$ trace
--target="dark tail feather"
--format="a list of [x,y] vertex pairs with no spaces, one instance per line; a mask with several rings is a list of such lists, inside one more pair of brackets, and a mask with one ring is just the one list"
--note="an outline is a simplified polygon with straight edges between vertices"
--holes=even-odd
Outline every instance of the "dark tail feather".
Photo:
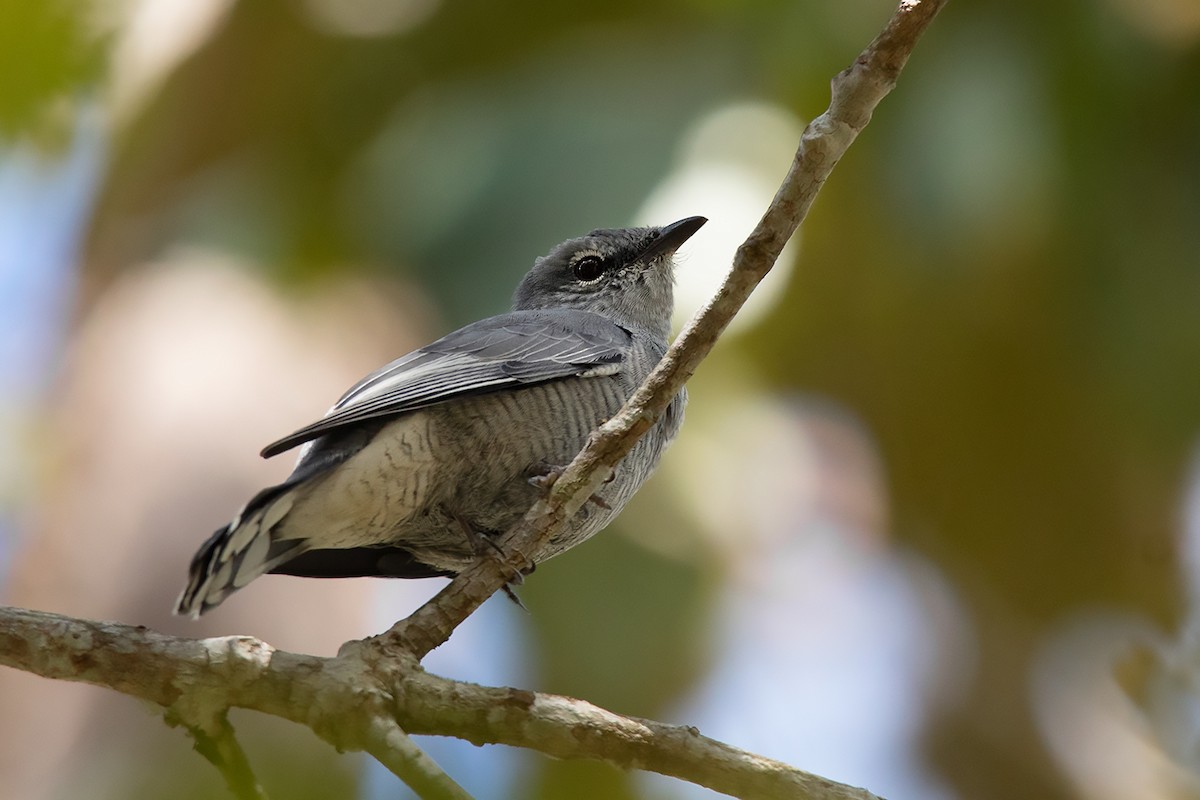
[[340,549],[317,549],[307,550],[271,569],[271,573],[318,578],[377,577],[414,578],[437,577],[451,577],[453,573],[431,567],[415,559],[410,552],[398,547],[359,547]]
[[201,547],[191,561],[187,584],[177,601],[175,613],[196,618],[219,604],[232,593],[256,578],[305,550],[305,541],[298,539],[278,539],[273,535],[291,508],[296,484],[289,482],[260,492],[231,523],[217,530]]

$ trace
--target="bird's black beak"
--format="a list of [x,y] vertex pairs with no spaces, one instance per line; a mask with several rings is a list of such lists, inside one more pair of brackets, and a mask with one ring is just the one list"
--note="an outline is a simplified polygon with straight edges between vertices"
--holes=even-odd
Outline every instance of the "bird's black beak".
[[680,220],[659,229],[656,237],[650,241],[646,248],[639,256],[639,261],[648,262],[665,255],[671,255],[707,222],[707,217],[695,216]]

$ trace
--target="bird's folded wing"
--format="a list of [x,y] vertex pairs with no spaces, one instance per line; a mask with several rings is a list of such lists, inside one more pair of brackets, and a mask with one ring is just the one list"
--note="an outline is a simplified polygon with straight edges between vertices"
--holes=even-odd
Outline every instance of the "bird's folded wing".
[[372,373],[349,390],[324,418],[269,445],[261,453],[268,458],[337,429],[371,419],[392,416],[459,397],[586,374],[610,375],[617,372],[632,338],[629,331],[599,315],[577,310],[536,310],[515,312],[475,322]]

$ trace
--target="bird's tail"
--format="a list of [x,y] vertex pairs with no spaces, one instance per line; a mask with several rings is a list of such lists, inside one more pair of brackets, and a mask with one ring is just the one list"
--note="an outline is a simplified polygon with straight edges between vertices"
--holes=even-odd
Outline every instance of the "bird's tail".
[[187,584],[177,600],[175,613],[196,618],[219,604],[236,590],[282,563],[302,553],[307,547],[304,539],[281,539],[278,530],[291,509],[295,499],[296,483],[289,482],[264,490],[256,495],[229,524],[217,530],[201,547],[191,561]]

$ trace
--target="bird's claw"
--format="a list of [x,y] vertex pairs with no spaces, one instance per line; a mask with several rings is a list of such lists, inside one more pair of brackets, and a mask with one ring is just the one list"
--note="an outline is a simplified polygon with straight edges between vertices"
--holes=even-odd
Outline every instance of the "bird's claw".
[[529,610],[515,592],[511,583],[507,583],[502,586],[503,590],[508,599],[528,614]]
[[[525,576],[533,573],[536,568],[536,564],[529,562],[528,567],[514,571],[513,576],[510,580],[503,585],[502,589],[509,600],[528,613],[528,609],[515,592],[514,587],[523,585]],[[523,555],[523,560],[526,560]]]
[[528,483],[544,493],[548,493],[563,472],[564,468],[560,466],[552,465],[543,462],[531,466],[527,471]]

